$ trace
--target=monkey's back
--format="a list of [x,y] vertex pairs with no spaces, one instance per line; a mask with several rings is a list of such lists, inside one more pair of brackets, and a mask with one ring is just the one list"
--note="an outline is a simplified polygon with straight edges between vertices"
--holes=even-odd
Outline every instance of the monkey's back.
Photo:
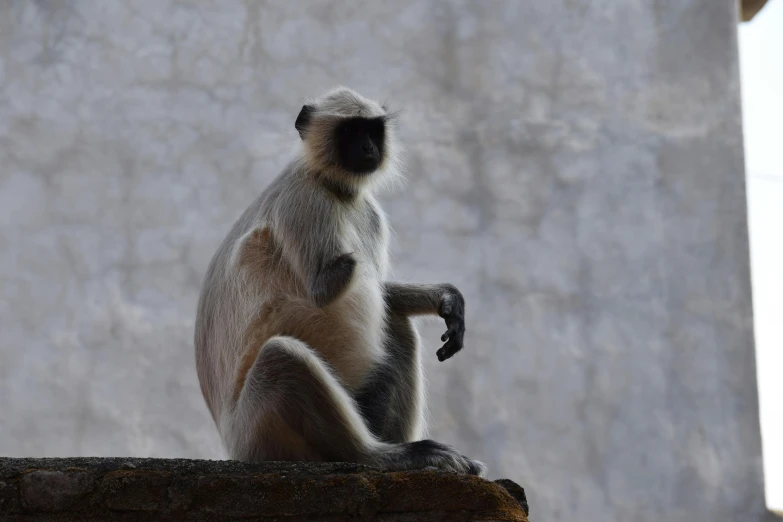
[[[242,215],[223,242],[210,263],[201,293],[197,315],[195,339],[197,369],[203,394],[219,429],[224,421],[223,414],[236,401],[247,373],[267,340],[275,336],[290,336],[305,342],[326,361],[346,388],[352,389],[360,385],[370,370],[383,356],[383,331],[385,320],[382,286],[387,260],[388,236],[385,219],[373,199],[364,200],[358,208],[340,208],[341,240],[348,252],[354,252],[358,261],[351,284],[342,296],[327,306],[319,308],[313,304],[306,286],[297,275],[291,260],[287,259],[281,246],[283,239],[273,214],[282,206],[292,206],[300,210],[306,219],[317,219],[317,215],[308,213],[307,205],[312,201],[306,191],[318,187],[298,186],[296,191],[290,190],[290,183],[302,183],[301,174],[288,168]],[[367,227],[374,227],[373,240],[367,241]]]

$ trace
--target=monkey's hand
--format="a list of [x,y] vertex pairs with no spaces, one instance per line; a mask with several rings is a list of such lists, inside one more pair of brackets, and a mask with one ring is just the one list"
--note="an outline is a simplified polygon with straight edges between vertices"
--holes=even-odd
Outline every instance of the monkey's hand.
[[452,285],[446,284],[446,290],[440,300],[438,311],[439,316],[445,319],[447,327],[447,332],[442,335],[441,340],[446,343],[437,351],[438,360],[442,362],[448,359],[463,348],[463,341],[465,329],[465,302],[461,293]]
[[357,263],[352,253],[339,255],[321,269],[311,286],[311,296],[316,306],[320,308],[326,306],[332,302],[346,290],[352,278]]

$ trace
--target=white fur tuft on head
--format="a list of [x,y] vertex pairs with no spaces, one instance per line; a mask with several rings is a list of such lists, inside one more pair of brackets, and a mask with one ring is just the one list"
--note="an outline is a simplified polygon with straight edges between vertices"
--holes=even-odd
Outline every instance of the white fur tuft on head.
[[362,96],[358,93],[349,88],[342,86],[337,86],[318,98],[312,100],[308,104],[315,108],[318,115],[333,115],[345,117],[362,117],[369,118],[378,117],[386,115],[386,111],[376,102]]

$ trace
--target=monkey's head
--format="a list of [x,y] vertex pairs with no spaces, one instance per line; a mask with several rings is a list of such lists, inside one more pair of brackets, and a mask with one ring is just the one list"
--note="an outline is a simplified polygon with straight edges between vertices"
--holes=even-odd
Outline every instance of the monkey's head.
[[339,87],[303,106],[295,122],[295,126],[304,145],[306,159],[309,165],[322,174],[356,185],[376,171],[385,170],[395,157],[395,150],[393,122],[394,116],[380,105],[345,87]]

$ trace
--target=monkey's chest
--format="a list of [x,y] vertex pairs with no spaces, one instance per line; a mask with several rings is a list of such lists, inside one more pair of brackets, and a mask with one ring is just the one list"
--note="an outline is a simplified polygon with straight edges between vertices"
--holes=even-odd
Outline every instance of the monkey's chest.
[[378,280],[359,273],[347,292],[337,300],[323,309],[312,310],[319,316],[309,323],[304,340],[326,360],[338,379],[349,389],[355,389],[362,384],[369,373],[383,359],[384,351],[383,339],[385,322],[385,309],[382,290]]
[[385,279],[388,263],[388,234],[384,223],[363,219],[349,223],[342,229],[342,240],[346,252],[353,252],[357,262],[357,268],[362,268],[357,273],[357,277],[373,280],[377,283]]
[[293,309],[283,331],[284,335],[292,335],[304,341],[327,361],[338,379],[349,389],[354,389],[361,385],[374,367],[383,359],[384,349],[385,307],[383,289],[388,256],[387,249],[387,237],[380,225],[366,219],[345,219],[341,232],[342,252],[352,253],[357,261],[353,277],[345,293],[326,307],[318,308],[309,303],[304,308],[298,307]]
[[310,341],[328,362],[344,385],[351,390],[360,386],[371,370],[382,360],[384,353],[385,308],[383,290],[387,252],[382,238],[368,235],[367,231],[352,227],[345,231],[343,239],[346,252],[353,252],[357,262],[353,278],[346,293],[323,310],[322,335]]

